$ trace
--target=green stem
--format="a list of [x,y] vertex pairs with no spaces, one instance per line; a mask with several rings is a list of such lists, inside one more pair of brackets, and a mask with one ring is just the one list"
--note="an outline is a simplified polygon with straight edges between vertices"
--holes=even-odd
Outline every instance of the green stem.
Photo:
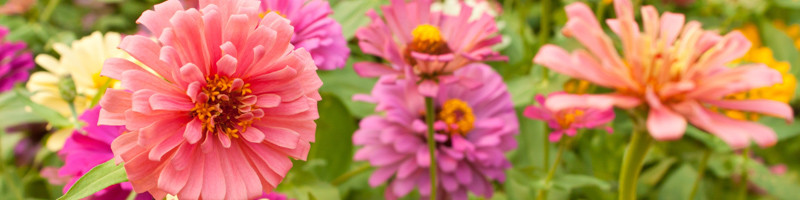
[[600,1],[598,4],[598,6],[595,12],[598,20],[603,21],[606,9],[608,5],[605,1],[601,0]]
[[78,113],[74,104],[74,102],[68,102],[70,110],[71,111],[73,120],[74,120],[73,125],[73,129],[76,130],[80,130],[78,131],[85,135],[85,133],[80,129],[82,126],[79,119]]
[[548,171],[548,173],[545,179],[544,188],[540,189],[537,195],[537,200],[542,200],[547,199],[548,194],[549,186],[553,178],[557,168],[560,163],[561,159],[563,153],[569,145],[571,138],[567,138],[567,139],[562,141],[559,145],[559,149],[556,156],[553,164]]
[[544,132],[543,149],[544,165],[543,163],[544,169],[544,171],[549,171],[549,158],[550,146],[549,135],[550,131],[547,123],[545,123],[544,126]]
[[689,200],[693,200],[695,197],[698,190],[700,184],[701,184],[707,165],[709,159],[711,154],[711,150],[707,149],[704,152],[703,158],[700,162],[698,169],[698,175],[693,185],[689,198]]
[[340,176],[335,179],[331,182],[332,185],[337,186],[345,182],[354,176],[355,176],[369,170],[370,169],[370,165],[369,163],[365,163],[359,167]]
[[54,10],[57,6],[59,4],[60,0],[50,0],[47,5],[45,9],[40,18],[41,23],[42,22],[45,22],[49,20]]
[[744,158],[743,162],[741,165],[741,179],[739,183],[739,194],[738,199],[744,200],[747,199],[748,190],[749,174],[747,167],[749,161],[750,153],[750,147],[748,147],[743,150],[742,155]]
[[[552,11],[553,10],[552,5],[552,0],[542,0],[541,5],[541,12],[542,12],[540,24],[539,41],[538,46],[540,47],[548,43],[551,31]],[[543,81],[547,81],[549,78],[549,69],[544,67],[542,75]]]
[[436,183],[437,169],[437,165],[435,155],[434,127],[433,126],[435,118],[434,99],[431,97],[425,97],[426,109],[426,122],[428,130],[428,137],[427,141],[429,149],[430,157],[430,179],[431,183],[430,198],[432,200],[436,200],[437,182]]
[[[649,150],[653,140],[646,130],[642,125],[641,119],[634,119],[634,128],[630,142],[623,159],[622,170],[620,175],[619,200],[636,200],[636,190],[639,174],[644,163],[645,158]],[[631,117],[637,118],[635,115]]]

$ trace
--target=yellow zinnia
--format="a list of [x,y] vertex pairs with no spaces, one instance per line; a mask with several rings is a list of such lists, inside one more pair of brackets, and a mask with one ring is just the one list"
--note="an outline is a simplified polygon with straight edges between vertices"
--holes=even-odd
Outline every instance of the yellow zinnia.
[[[762,63],[780,72],[783,78],[783,82],[781,83],[766,87],[758,88],[728,96],[729,99],[765,99],[788,103],[794,97],[797,81],[796,77],[790,73],[790,63],[776,60],[771,49],[762,45],[760,37],[756,26],[752,24],[747,24],[739,30],[754,44],[744,57],[737,61],[741,63]],[[725,110],[724,113],[731,118],[754,121],[759,119],[759,115],[752,113],[746,113],[741,111],[729,110]]]
[[[59,83],[67,78],[72,78],[75,84],[76,94],[74,101],[75,111],[79,114],[90,108],[92,101],[98,94],[101,87],[117,88],[119,83],[106,77],[101,77],[100,72],[106,59],[115,57],[133,60],[128,54],[117,48],[121,40],[121,34],[110,32],[104,35],[99,32],[95,32],[90,35],[73,42],[70,46],[59,43],[53,45],[54,50],[60,55],[59,60],[50,55],[40,54],[35,58],[35,62],[46,70],[33,73],[27,85],[28,90],[32,92],[31,100],[37,103],[53,109],[69,120],[74,121],[75,117],[70,109],[69,103],[63,99],[59,91]],[[69,128],[63,128],[52,135],[47,142],[47,147],[52,150],[59,150],[63,145],[64,141],[73,130]]]

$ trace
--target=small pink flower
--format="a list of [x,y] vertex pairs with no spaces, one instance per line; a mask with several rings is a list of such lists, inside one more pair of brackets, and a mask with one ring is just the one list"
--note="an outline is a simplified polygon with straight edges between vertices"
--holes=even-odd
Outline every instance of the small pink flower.
[[[470,86],[454,83],[440,85],[441,89],[434,97],[436,110],[435,135],[437,166],[437,196],[449,199],[467,199],[467,190],[481,197],[491,197],[493,192],[492,181],[504,182],[505,178],[504,170],[510,168],[511,164],[503,154],[515,148],[517,144],[514,137],[518,132],[518,123],[512,102],[501,77],[485,64],[470,64],[455,72],[454,74],[479,80],[481,84]],[[364,146],[354,156],[354,160],[365,160],[377,168],[368,181],[372,187],[387,183],[385,194],[387,199],[395,199],[406,195],[415,188],[419,188],[419,192],[423,197],[431,195],[431,183],[429,178],[430,156],[427,144],[427,127],[424,120],[425,114],[424,96],[419,93],[414,83],[409,80],[398,80],[396,84],[376,84],[370,100],[377,102],[377,110],[386,114],[369,116],[360,122],[360,128],[353,136],[353,144]]]
[[[575,136],[578,129],[596,128],[611,122],[615,116],[613,109],[609,108],[603,110],[599,109],[585,108],[570,108],[563,110],[550,110],[545,106],[546,98],[542,95],[537,95],[536,100],[540,106],[531,105],[525,109],[524,114],[528,118],[540,120],[546,122],[552,131],[549,137],[551,142],[557,142],[565,133],[569,136]],[[547,98],[550,98],[565,94],[566,93],[553,93]],[[610,133],[612,128],[606,126],[606,130]]]
[[685,131],[688,122],[717,136],[735,148],[749,146],[751,139],[761,146],[770,146],[777,142],[777,136],[771,128],[760,124],[730,118],[709,109],[709,105],[725,109],[762,113],[783,118],[789,121],[793,120],[792,110],[787,104],[769,100],[733,100],[723,99],[727,95],[782,82],[781,73],[762,64],[750,64],[734,68],[728,67],[728,63],[744,55],[750,47],[750,43],[738,30],[721,37],[716,32],[701,30],[701,23],[694,21],[685,24],[685,15],[667,12],[660,16],[654,6],[643,6],[641,10],[644,31],[640,31],[640,27],[634,18],[633,7],[630,0],[615,0],[616,19],[607,19],[607,24],[621,39],[622,50],[618,51],[611,39],[603,30],[589,7],[583,3],[573,3],[565,8],[569,20],[562,31],[566,36],[575,38],[586,47],[569,53],[556,45],[544,45],[533,61],[564,74],[615,90],[609,94],[577,95],[569,94],[548,98],[546,105],[551,111],[574,107],[607,109],[613,106],[628,109],[642,105],[649,110],[646,124],[649,132],[656,140],[673,140],[681,138]]
[[245,199],[254,198],[271,191],[282,181],[292,166],[291,158],[305,160],[315,136],[316,125],[314,120],[318,118],[317,103],[321,98],[317,90],[322,85],[310,54],[302,48],[296,50],[290,41],[294,32],[288,20],[275,13],[269,13],[261,18],[258,0],[214,0],[200,1],[200,9],[184,8],[178,0],[168,0],[143,13],[137,21],[151,31],[157,40],[137,35],[131,35],[124,38],[119,47],[144,64],[145,68],[123,59],[108,59],[101,74],[121,81],[122,90],[109,90],[101,100],[100,125],[124,125],[127,131],[115,140],[111,147],[118,162],[122,161],[135,192],[148,192],[158,199],[162,199],[169,193],[180,199]]
[[342,28],[340,24],[330,17],[333,12],[327,1],[319,0],[261,0],[261,12],[276,12],[288,19],[294,28],[295,34],[291,41],[296,48],[305,48],[311,55],[318,67],[323,70],[331,70],[344,67],[350,52],[345,39],[342,34]]
[[440,11],[431,12],[431,0],[421,0],[407,3],[403,0],[392,0],[391,5],[382,7],[383,19],[375,11],[371,10],[366,14],[373,20],[371,24],[358,30],[356,35],[359,40],[359,45],[365,53],[381,57],[389,61],[389,66],[380,63],[366,62],[355,63],[354,68],[358,74],[365,77],[386,76],[391,78],[382,80],[390,82],[403,77],[419,83],[419,91],[426,96],[434,96],[437,92],[439,82],[449,82],[455,80],[452,75],[454,71],[470,63],[494,60],[503,60],[507,58],[492,50],[492,46],[501,42],[502,38],[498,32],[493,18],[484,13],[479,19],[469,21],[473,8],[461,2],[460,14],[454,16],[445,14]]

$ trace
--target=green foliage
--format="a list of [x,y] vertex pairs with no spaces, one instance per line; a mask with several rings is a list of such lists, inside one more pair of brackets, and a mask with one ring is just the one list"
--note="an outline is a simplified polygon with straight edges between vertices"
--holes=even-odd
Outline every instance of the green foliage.
[[58,198],[60,200],[78,200],[93,194],[109,186],[128,181],[127,176],[124,168],[122,164],[118,165],[114,163],[114,158],[93,168],[82,176],[64,195]]

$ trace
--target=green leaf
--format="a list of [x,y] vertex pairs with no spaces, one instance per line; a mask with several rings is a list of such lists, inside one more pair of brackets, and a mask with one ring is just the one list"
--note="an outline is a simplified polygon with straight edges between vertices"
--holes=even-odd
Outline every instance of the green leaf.
[[[695,181],[697,176],[697,171],[691,166],[687,164],[683,164],[676,170],[670,174],[661,187],[658,195],[658,199],[665,200],[672,200],[689,199],[690,194]],[[696,195],[694,199],[701,200],[706,199],[703,188],[701,183],[701,188],[699,188]]]
[[368,24],[371,20],[365,15],[367,11],[374,8],[377,10],[378,6],[384,1],[380,0],[351,0],[349,1],[343,1],[339,2],[332,8],[334,12],[332,18],[334,19],[342,25],[343,36],[348,40],[354,37],[355,33],[358,28]]
[[788,122],[783,119],[772,117],[762,117],[759,122],[770,127],[774,130],[778,137],[778,141],[781,141],[800,135],[800,124],[796,121]]
[[324,160],[324,165],[316,167],[314,171],[321,180],[330,181],[344,173],[349,169],[352,159],[353,146],[352,143],[352,135],[357,128],[356,119],[351,116],[340,99],[329,93],[322,93],[322,101],[319,102],[318,106],[320,118],[317,122],[317,127],[316,140],[311,149],[309,155],[309,161],[320,160]]
[[660,160],[655,166],[649,168],[641,174],[639,181],[642,183],[650,185],[655,185],[661,181],[661,180],[668,171],[673,164],[678,160],[673,157],[668,157],[670,158]]
[[349,112],[358,117],[364,117],[373,113],[375,108],[374,104],[363,102],[358,102],[351,100],[353,95],[358,94],[369,94],[371,91],[373,86],[377,81],[377,79],[371,78],[364,78],[357,75],[352,67],[353,63],[358,59],[355,55],[351,55],[345,68],[341,69],[326,71],[318,71],[320,78],[324,83],[320,90],[322,92],[328,92],[334,94],[340,98],[349,111]]
[[800,0],[773,0],[774,4],[775,5],[779,7],[794,9],[800,9]]
[[65,195],[58,198],[58,200],[77,200],[88,196],[109,186],[128,181],[126,173],[123,165],[114,165],[114,158],[93,168],[85,174],[69,189]]
[[0,94],[0,129],[4,130],[7,127],[19,124],[38,121],[44,120],[36,114],[26,111],[25,108],[26,105],[23,98],[18,97],[15,92],[8,92]]
[[793,180],[788,176],[783,176],[774,174],[764,165],[751,160],[748,164],[748,169],[751,169],[750,181],[758,186],[769,194],[779,199],[788,200],[793,199],[797,199],[798,195],[798,191],[800,191],[800,185],[798,184],[798,180]]
[[723,153],[733,151],[725,142],[713,135],[697,128],[693,126],[687,126],[686,135],[699,141],[707,147],[711,149],[715,152]]
[[595,186],[603,190],[610,190],[611,187],[609,183],[605,181],[592,176],[585,175],[579,174],[565,174],[555,178],[554,183],[554,187],[564,189],[568,191],[574,189],[582,187]]
[[69,120],[64,117],[54,110],[41,105],[35,103],[30,100],[30,94],[26,91],[19,87],[14,88],[14,92],[21,98],[19,98],[26,106],[30,107],[33,112],[48,121],[52,125],[56,127],[68,127],[74,125]]

